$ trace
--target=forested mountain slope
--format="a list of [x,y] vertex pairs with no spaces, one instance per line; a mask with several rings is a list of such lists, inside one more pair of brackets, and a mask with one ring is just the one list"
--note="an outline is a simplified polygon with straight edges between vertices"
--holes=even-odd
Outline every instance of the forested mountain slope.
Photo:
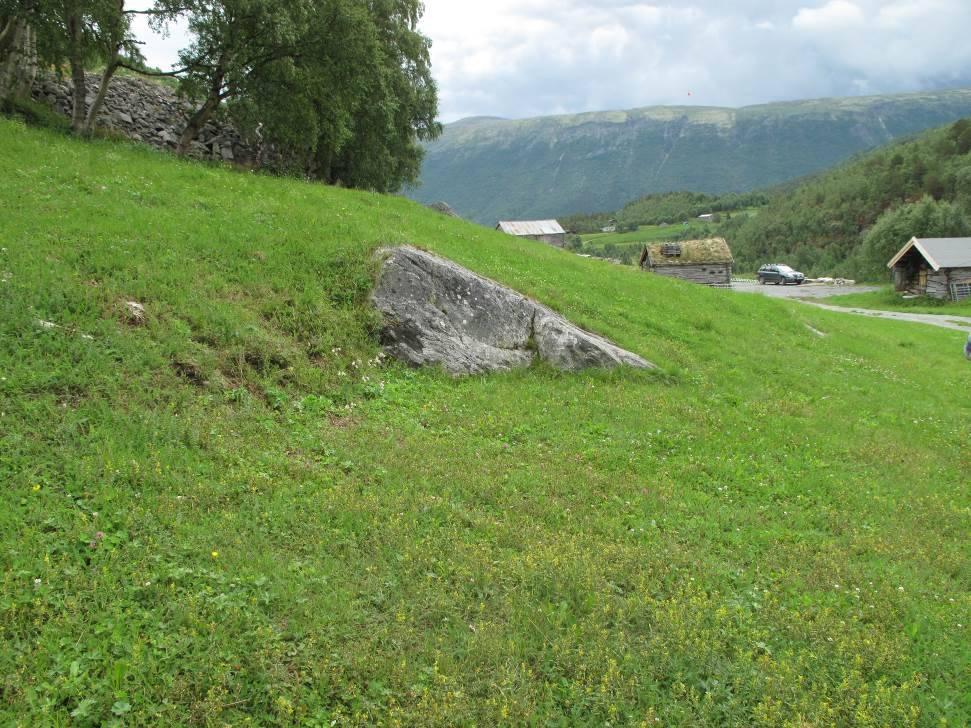
[[971,89],[911,94],[790,102],[740,108],[668,107],[550,117],[513,121],[481,117],[448,124],[442,137],[428,145],[419,187],[408,193],[422,202],[446,201],[465,217],[488,225],[499,219],[528,219],[617,209],[632,199],[649,193],[676,190],[715,193],[750,191],[824,169],[858,152],[884,144],[896,138],[971,115]]
[[928,237],[971,234],[967,215],[971,214],[971,120],[961,120],[950,125],[924,133],[914,140],[895,143],[862,156],[792,188],[776,193],[756,217],[740,217],[720,227],[729,239],[737,262],[743,269],[756,267],[762,262],[783,259],[807,271],[822,274],[836,272],[878,281],[887,275],[884,264],[912,235]]

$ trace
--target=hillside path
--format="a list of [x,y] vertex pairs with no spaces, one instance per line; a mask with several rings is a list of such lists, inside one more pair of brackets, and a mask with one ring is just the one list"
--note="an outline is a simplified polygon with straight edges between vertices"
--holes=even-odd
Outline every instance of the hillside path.
[[806,304],[831,311],[880,318],[921,323],[971,333],[971,317],[954,315],[925,314],[844,307],[835,306],[805,299],[794,299]]

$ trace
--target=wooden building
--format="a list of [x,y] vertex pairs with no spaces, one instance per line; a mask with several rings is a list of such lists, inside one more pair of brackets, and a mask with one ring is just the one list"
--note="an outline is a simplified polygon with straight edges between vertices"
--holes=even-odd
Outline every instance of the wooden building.
[[961,300],[971,297],[971,238],[919,238],[914,237],[907,243],[887,265],[893,274],[894,287],[898,291],[904,291],[939,299]]
[[515,236],[540,241],[561,248],[565,246],[566,232],[556,220],[542,220],[540,221],[500,221],[496,229]]
[[641,268],[658,274],[707,285],[730,285],[734,261],[729,246],[723,238],[706,239],[652,244],[645,246],[640,259]]

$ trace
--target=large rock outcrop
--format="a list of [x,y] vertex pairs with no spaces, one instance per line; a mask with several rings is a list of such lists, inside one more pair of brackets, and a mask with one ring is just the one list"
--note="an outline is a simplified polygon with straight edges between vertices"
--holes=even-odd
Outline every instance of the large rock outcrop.
[[623,365],[639,368],[654,368],[651,363],[601,337],[581,329],[550,309],[508,288],[474,273],[446,259],[407,246],[382,250],[380,274],[371,299],[384,318],[382,342],[389,355],[415,366],[439,365],[455,376],[508,370],[528,366],[538,358],[561,370],[572,371],[595,367],[609,368]]

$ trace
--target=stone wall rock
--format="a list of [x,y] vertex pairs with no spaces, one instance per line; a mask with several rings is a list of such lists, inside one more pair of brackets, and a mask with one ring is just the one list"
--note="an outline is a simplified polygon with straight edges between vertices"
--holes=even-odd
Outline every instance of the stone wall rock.
[[[179,97],[173,88],[151,80],[128,76],[115,76],[111,82],[98,118],[98,126],[160,149],[175,150],[192,110],[187,102]],[[187,154],[193,158],[232,162],[253,167],[260,166],[265,156],[258,143],[249,142],[229,121],[215,119],[206,124]],[[38,76],[32,87],[32,98],[69,118],[73,112],[73,84],[70,79],[47,74]],[[100,75],[88,74],[86,78],[88,105],[93,102],[100,86]]]
[[576,326],[559,314],[511,289],[476,274],[450,261],[409,246],[381,250],[381,270],[371,299],[384,318],[382,342],[389,355],[415,366],[439,365],[455,376],[478,374],[527,367],[538,358],[561,370],[574,371],[594,367],[610,368],[620,366],[654,368],[650,362]]

